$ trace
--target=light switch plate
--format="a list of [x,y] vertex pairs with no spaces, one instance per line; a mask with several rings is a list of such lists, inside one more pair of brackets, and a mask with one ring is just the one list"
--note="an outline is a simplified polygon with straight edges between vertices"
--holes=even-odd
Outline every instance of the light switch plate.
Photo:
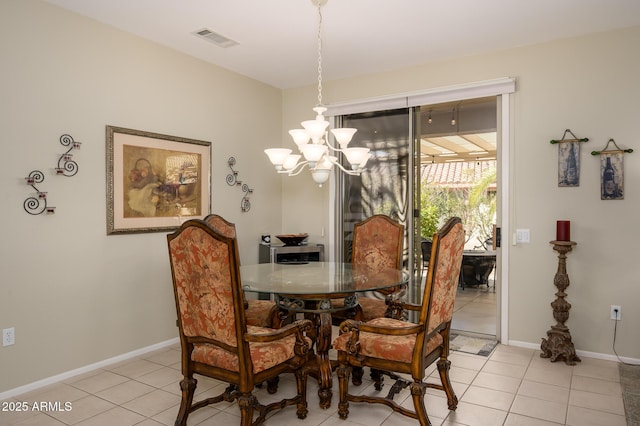
[[3,347],[5,346],[9,346],[15,344],[15,328],[11,327],[12,328],[3,329],[2,331],[2,335]]
[[516,242],[519,243],[530,243],[530,230],[528,229],[517,229],[516,232]]

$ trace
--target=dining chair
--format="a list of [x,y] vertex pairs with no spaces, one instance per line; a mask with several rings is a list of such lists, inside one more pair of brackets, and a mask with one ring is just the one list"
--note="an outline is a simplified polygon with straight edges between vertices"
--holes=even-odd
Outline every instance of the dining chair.
[[[273,301],[267,300],[258,300],[252,299],[250,300],[245,300],[247,323],[251,325],[274,328],[280,328],[288,319],[288,315],[287,311],[279,309]],[[237,238],[236,228],[235,224],[228,221],[221,216],[216,214],[211,214],[203,218],[205,222],[219,233],[230,238]]]
[[[389,268],[396,269],[402,269],[402,256],[404,232],[404,226],[385,215],[376,214],[354,225],[351,255],[351,263],[355,265],[365,265],[375,270],[380,270]],[[382,290],[358,297],[358,307],[336,312],[334,316],[336,325],[343,320],[352,318],[361,321],[367,321],[379,317],[386,316],[400,319],[403,315],[403,311],[393,310],[394,305],[388,305],[388,299],[402,297],[404,286]],[[339,308],[342,301],[337,301],[334,306]]]
[[[205,406],[223,401],[230,402],[237,400],[240,409],[242,426],[262,424],[270,411],[296,404],[298,418],[303,419],[308,414],[306,396],[306,375],[301,368],[307,360],[311,341],[303,334],[311,329],[312,323],[307,320],[300,320],[279,329],[274,329],[248,325],[247,321],[239,267],[237,241],[218,233],[202,220],[193,219],[183,223],[179,229],[167,236],[170,262],[181,346],[181,360],[183,379],[180,383],[182,393],[181,402],[175,425],[184,426],[190,413]],[[297,392],[296,396],[265,405],[260,404],[253,392],[256,383],[270,380],[284,373],[295,373]],[[194,373],[230,384],[220,395],[193,402],[197,384]],[[254,421],[254,413],[259,414]]]
[[[420,312],[417,323],[382,317],[366,322],[347,320],[340,325],[341,335],[334,340],[333,345],[337,352],[338,363],[339,397],[338,413],[341,419],[348,418],[350,402],[359,402],[383,404],[404,415],[419,420],[421,425],[430,425],[424,402],[426,387],[445,391],[449,410],[456,410],[458,401],[450,381],[449,372],[451,363],[449,359],[451,323],[464,245],[464,231],[459,217],[450,219],[433,237],[429,268],[421,304],[402,303],[404,309]],[[411,375],[412,381],[407,382],[396,375],[397,381],[387,396],[358,395],[349,393],[349,377],[353,367],[361,368],[368,367],[382,371]],[[409,385],[414,407],[414,412],[400,405],[393,400],[395,393]],[[441,384],[423,382],[426,368],[436,361]],[[375,383],[376,390],[381,392],[382,386],[381,381]]]

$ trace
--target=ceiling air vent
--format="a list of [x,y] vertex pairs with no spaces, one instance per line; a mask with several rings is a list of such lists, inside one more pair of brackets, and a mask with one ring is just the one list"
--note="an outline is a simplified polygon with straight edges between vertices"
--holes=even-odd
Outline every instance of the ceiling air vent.
[[205,28],[194,32],[193,34],[217,45],[224,48],[230,47],[239,44],[237,42],[219,34],[208,29]]

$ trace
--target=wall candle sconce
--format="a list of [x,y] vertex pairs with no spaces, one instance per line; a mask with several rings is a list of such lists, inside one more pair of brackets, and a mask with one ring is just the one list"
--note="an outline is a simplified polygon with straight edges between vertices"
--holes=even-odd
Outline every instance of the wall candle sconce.
[[232,166],[236,165],[236,160],[233,156],[228,159],[228,165],[231,170],[232,173],[227,175],[227,179],[226,180],[228,185],[231,186],[238,184],[239,186],[242,182],[237,180],[238,171],[235,171]]
[[248,196],[254,191],[246,184],[242,184],[242,190],[244,193],[244,195],[241,201],[241,211],[243,212],[247,212],[250,210],[251,206]]
[[26,183],[35,189],[37,197],[35,196],[31,196],[24,201],[23,206],[26,212],[32,215],[38,215],[45,212],[49,214],[55,213],[55,207],[47,206],[47,192],[40,191],[34,184],[43,182],[44,176],[42,172],[38,170],[33,170],[25,179]]
[[63,154],[59,158],[57,167],[55,169],[57,175],[63,175],[69,177],[74,176],[78,171],[78,164],[72,160],[72,155],[70,152],[74,149],[80,149],[81,143],[74,141],[73,137],[67,134],[63,134],[60,138],[60,143],[65,146],[70,148]]
[[237,179],[238,171],[234,170],[233,167],[236,163],[236,159],[233,157],[228,158],[228,165],[232,173],[228,174],[226,179],[228,186],[241,185],[241,188],[244,193],[244,195],[241,201],[241,212],[247,212],[250,210],[251,206],[249,199],[249,194],[253,193],[253,189],[246,184],[242,184],[242,182]]

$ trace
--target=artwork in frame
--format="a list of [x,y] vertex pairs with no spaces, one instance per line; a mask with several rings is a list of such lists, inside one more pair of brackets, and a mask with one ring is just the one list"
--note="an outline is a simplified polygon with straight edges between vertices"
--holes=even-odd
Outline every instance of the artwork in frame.
[[187,219],[202,218],[211,212],[211,142],[166,135],[106,125],[107,213],[107,235],[126,233],[157,232],[171,232]]

